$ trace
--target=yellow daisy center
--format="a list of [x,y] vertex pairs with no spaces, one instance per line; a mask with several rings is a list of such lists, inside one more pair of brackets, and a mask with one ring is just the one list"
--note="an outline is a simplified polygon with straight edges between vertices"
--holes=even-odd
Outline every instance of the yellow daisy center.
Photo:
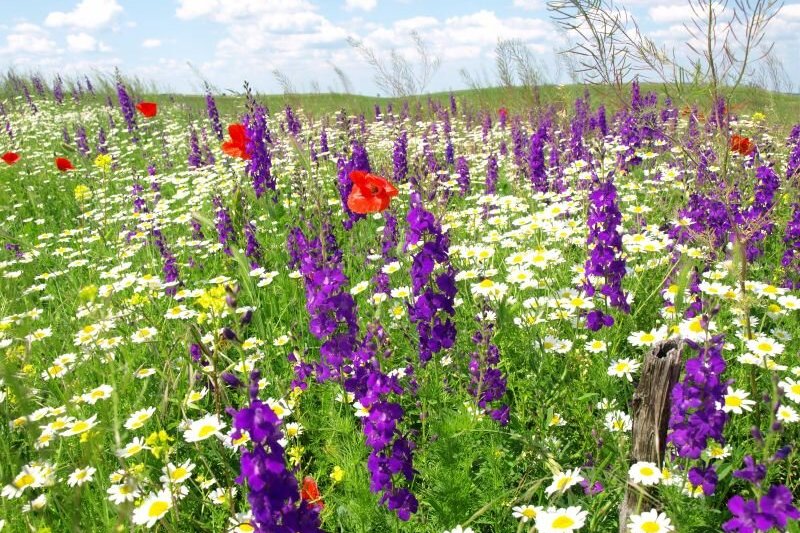
[[34,483],[35,479],[31,474],[25,473],[18,478],[14,481],[14,485],[19,489],[24,488]]
[[576,523],[571,517],[562,515],[556,518],[552,523],[552,527],[556,529],[566,529],[570,527]]
[[71,431],[77,433],[85,431],[91,426],[85,421],[79,421],[72,425]]
[[148,516],[152,518],[158,517],[164,514],[169,508],[169,504],[163,501],[155,501],[150,507],[148,511]]
[[205,438],[209,436],[217,431],[217,427],[214,425],[206,425],[202,427],[201,427],[198,433],[198,434],[201,438]]
[[725,399],[725,405],[731,407],[740,407],[742,404],[742,399],[736,396],[727,396]]

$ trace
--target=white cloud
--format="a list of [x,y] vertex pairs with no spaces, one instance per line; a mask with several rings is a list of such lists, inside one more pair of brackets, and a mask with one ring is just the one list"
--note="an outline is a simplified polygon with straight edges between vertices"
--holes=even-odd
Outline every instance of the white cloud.
[[345,9],[349,11],[357,9],[365,11],[370,11],[375,8],[377,4],[377,0],[345,0]]
[[403,47],[409,47],[406,51],[410,56],[414,54],[409,37],[410,31],[424,27],[423,37],[434,53],[440,55],[444,59],[474,59],[492,55],[498,39],[519,39],[529,45],[546,43],[551,44],[559,37],[549,21],[537,18],[516,17],[500,18],[492,11],[482,10],[468,15],[451,17],[442,21],[432,17],[417,17],[395,21],[391,26],[372,25],[363,40],[367,45],[386,50],[397,47],[403,53]]
[[239,0],[234,2],[227,0],[178,0],[179,5],[176,10],[176,17],[186,20],[201,17],[206,17],[215,22],[226,24],[236,22],[247,24],[257,23],[266,27],[274,27],[296,28],[307,23],[309,19],[320,17],[317,11],[317,6],[308,0]]
[[181,19],[186,20],[203,16],[213,13],[218,6],[218,0],[179,0],[179,5],[176,11],[176,16]]
[[95,51],[98,47],[98,43],[96,39],[90,35],[84,32],[76,34],[68,34],[66,37],[67,47],[70,52],[77,53]]
[[6,46],[0,49],[0,53],[9,54],[28,55],[32,54],[37,55],[51,54],[57,51],[56,43],[49,38],[49,34],[43,29],[35,24],[25,23],[19,23],[12,28],[6,37]]
[[153,38],[149,38],[142,41],[141,46],[145,48],[156,48],[161,46],[163,42],[159,39]]
[[781,19],[789,19],[795,21],[800,21],[800,3],[796,3],[794,4],[784,5],[780,11],[778,17]]
[[685,3],[681,5],[659,5],[649,8],[648,13],[650,19],[657,23],[671,23],[691,20],[693,13],[691,5]]
[[124,9],[114,0],[81,0],[72,11],[66,12],[62,12],[58,11],[49,13],[46,18],[44,24],[50,27],[62,27],[64,26],[85,29],[98,29],[103,27],[110,23],[117,14]]
[[542,0],[513,0],[513,5],[514,7],[526,10],[538,10],[544,8],[544,4]]

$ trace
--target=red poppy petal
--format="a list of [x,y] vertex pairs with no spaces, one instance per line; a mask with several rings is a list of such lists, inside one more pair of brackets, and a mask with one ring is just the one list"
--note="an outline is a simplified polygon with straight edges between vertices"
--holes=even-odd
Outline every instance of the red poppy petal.
[[353,212],[359,214],[366,214],[378,212],[387,207],[389,201],[387,201],[385,206],[383,200],[377,196],[367,196],[363,195],[358,187],[354,187],[349,196],[347,202],[348,208]]
[[222,144],[222,151],[232,157],[241,158],[239,159],[249,160],[250,156],[247,152],[245,148],[239,144],[228,141]]
[[389,182],[387,181],[384,187],[384,191],[388,196],[390,198],[396,197],[399,193],[397,189]]
[[17,162],[20,158],[20,155],[14,152],[6,152],[2,157],[3,161],[8,165],[12,165]]
[[373,182],[376,187],[382,192],[390,197],[397,196],[398,192],[396,188],[387,180],[381,177],[377,176],[373,176],[374,180]]
[[246,133],[245,127],[241,124],[236,123],[228,126],[228,130],[231,140],[234,144],[243,145],[247,142]]
[[309,476],[303,478],[303,483],[301,496],[305,499],[316,500],[320,498],[320,493],[317,484],[314,479]]
[[152,102],[140,102],[136,107],[139,112],[144,116],[148,118],[151,118],[157,115],[157,104]]
[[55,159],[55,163],[57,168],[61,171],[65,171],[74,169],[74,167],[68,159],[59,157]]
[[321,499],[321,495],[316,482],[310,476],[306,476],[303,480],[301,491],[301,499],[309,502],[313,506],[319,509],[324,509],[324,504]]
[[367,180],[367,177],[371,175],[362,170],[352,170],[349,175],[350,180],[355,184],[363,188]]

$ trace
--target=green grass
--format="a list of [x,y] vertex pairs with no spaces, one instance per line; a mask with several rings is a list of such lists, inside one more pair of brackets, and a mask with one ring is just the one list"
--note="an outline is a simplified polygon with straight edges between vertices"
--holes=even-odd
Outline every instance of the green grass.
[[[15,167],[0,167],[0,239],[20,248],[0,250],[0,337],[0,391],[0,488],[12,482],[25,465],[44,460],[55,466],[54,485],[25,490],[21,498],[0,498],[0,513],[9,531],[130,531],[133,507],[160,486],[163,467],[189,460],[195,465],[185,498],[154,526],[156,531],[223,531],[237,513],[247,511],[246,487],[236,485],[240,455],[215,439],[186,443],[183,423],[247,404],[247,389],[222,386],[219,375],[226,370],[247,382],[250,364],[267,380],[260,397],[293,401],[292,421],[305,429],[288,450],[298,458],[297,477],[314,476],[324,496],[324,531],[440,533],[462,523],[481,533],[531,531],[512,515],[512,505],[580,506],[589,513],[583,532],[617,532],[617,510],[628,474],[629,435],[607,428],[602,398],[628,414],[635,383],[607,374],[611,362],[624,356],[641,362],[646,349],[627,342],[629,334],[683,322],[664,314],[663,288],[688,285],[679,275],[694,266],[721,275],[720,282],[734,288],[738,273],[723,251],[696,238],[675,259],[665,247],[651,253],[626,246],[628,271],[623,286],[634,297],[630,315],[613,310],[615,327],[591,333],[576,310],[559,314],[559,307],[571,306],[587,256],[588,183],[571,169],[565,178],[571,189],[563,195],[538,196],[517,174],[511,152],[500,158],[499,197],[484,197],[485,159],[512,136],[495,125],[488,143],[482,142],[480,120],[452,119],[455,154],[469,159],[472,191],[461,197],[457,185],[426,175],[427,162],[417,143],[425,133],[441,162],[445,140],[409,121],[409,164],[428,209],[449,227],[452,265],[475,276],[458,281],[457,339],[446,365],[438,353],[428,365],[419,365],[416,327],[405,314],[392,319],[393,307],[407,308],[402,298],[371,303],[374,284],[356,296],[361,336],[376,321],[386,327],[388,354],[379,358],[382,372],[413,366],[413,375],[400,380],[407,393],[392,396],[406,411],[400,428],[413,438],[415,478],[406,484],[420,500],[419,511],[406,523],[378,504],[379,496],[371,492],[364,435],[353,407],[339,400],[340,382],[310,383],[305,393],[292,392],[289,352],[311,362],[319,359],[320,341],[310,334],[303,281],[292,276],[286,244],[289,227],[329,223],[342,250],[348,289],[380,272],[382,217],[360,219],[350,232],[343,229],[335,158],[311,163],[305,146],[318,139],[325,120],[332,151],[347,153],[351,140],[332,113],[370,114],[376,101],[384,108],[390,100],[346,95],[258,96],[271,110],[273,172],[278,181],[278,202],[256,197],[241,163],[221,154],[206,117],[204,96],[152,95],[142,86],[139,93],[160,103],[160,114],[149,123],[140,118],[139,143],[132,143],[119,110],[104,107],[104,95],[61,106],[37,98],[38,113],[32,114],[22,97],[4,101],[15,139],[3,139],[24,157]],[[769,435],[762,447],[751,438],[750,427],[770,427],[770,407],[759,403],[750,414],[732,415],[726,430],[731,456],[716,461],[721,480],[714,496],[692,500],[675,487],[657,487],[656,500],[680,533],[716,530],[730,517],[725,504],[734,493],[753,497],[753,489],[730,475],[748,453],[765,460],[780,446],[798,441],[797,422]],[[709,194],[715,190],[697,183],[693,160],[653,145],[655,157],[615,177],[625,236],[647,233],[650,241],[662,242],[693,190]],[[746,300],[759,332],[774,339],[790,335],[776,361],[789,367],[775,373],[735,360],[746,348],[735,316],[743,310],[743,299],[707,296],[707,309],[720,308],[713,321],[731,344],[725,377],[757,400],[797,369],[799,313],[751,288]],[[489,309],[497,315],[492,342],[498,346],[511,418],[506,428],[476,413],[469,370],[477,314]],[[764,155],[783,176],[789,149],[781,142],[797,110],[798,98],[742,89],[732,104],[767,115],[763,121],[739,124],[739,130],[770,150]],[[798,183],[783,179],[771,216],[776,225],[760,245],[764,253],[750,266],[749,281],[780,286],[787,272],[778,267],[785,246],[781,237],[798,195]],[[494,112],[502,105],[514,113],[542,112],[520,88],[455,92],[461,110]],[[72,136],[78,121],[88,129],[91,147],[101,126],[106,129],[115,166],[104,172],[62,138],[62,127]],[[392,144],[401,127],[375,124],[365,140],[374,172],[392,176]],[[198,293],[176,302],[158,283],[165,265],[151,231],[157,226],[178,261],[182,288]],[[390,208],[399,221],[398,271],[390,275],[392,289],[409,285],[413,251],[402,251],[410,186],[406,184]],[[95,414],[99,424],[82,436],[55,435],[49,446],[36,448],[44,425],[66,415],[84,421]],[[544,492],[556,472],[576,468],[605,489],[590,497],[578,486],[549,498]],[[243,224],[253,220],[262,250],[261,266],[276,277],[261,286],[238,249],[244,247]],[[568,133],[573,100],[584,87],[543,87],[541,102],[567,111],[555,116],[557,127]],[[188,131],[205,130],[216,164],[195,170],[187,169]],[[558,253],[547,261],[524,260],[538,287],[524,288],[506,280],[514,268],[505,260],[519,252],[535,257],[544,250]],[[124,468],[143,495],[119,507],[108,500],[111,473]],[[217,244],[215,195],[230,213],[238,240],[230,257]],[[799,457],[795,450],[786,461],[769,463],[768,480],[798,490]],[[736,158],[729,171],[746,204],[754,194],[755,171]],[[284,104],[302,109],[304,132],[298,142],[279,132]],[[503,301],[486,300],[472,291],[484,277],[509,286]],[[219,97],[223,124],[238,121],[245,110],[243,97]],[[189,357],[189,345],[201,341],[214,348],[207,371]],[[69,473],[88,464],[97,469],[92,481],[76,489],[66,486]],[[135,437],[152,438],[151,447],[128,459],[114,453]],[[114,388],[109,398],[92,405],[74,399],[104,383]],[[151,406],[156,411],[141,430],[124,428],[129,414]],[[65,375],[44,379],[56,357],[66,353],[76,354]],[[222,506],[210,502],[210,490],[237,486],[238,495]],[[682,170],[675,181],[655,181],[644,172],[670,166]],[[703,130],[700,140],[725,155],[723,134]],[[78,170],[59,174],[52,163],[53,155],[70,155]],[[426,97],[410,100],[411,114],[430,121]],[[134,214],[132,187],[139,182],[148,213]],[[591,87],[592,104],[616,109],[608,94]],[[134,343],[131,336],[146,326],[159,331],[149,342]],[[23,513],[23,506],[41,493],[47,496],[45,508]],[[178,321],[164,315],[177,304],[196,313]],[[194,240],[189,218],[200,221],[205,238]],[[600,159],[601,142],[587,132],[588,147]],[[604,340],[608,350],[595,353],[586,347],[591,340]],[[206,386],[207,395],[189,406],[184,399]],[[122,339],[115,348],[105,351],[96,339]],[[240,323],[243,307],[254,308],[252,322]],[[92,198],[76,199],[78,185],[88,186]],[[28,335],[48,327],[52,335],[28,341]],[[52,409],[39,420],[20,421],[43,408]],[[491,248],[494,253],[479,261],[470,253]],[[338,465],[345,473],[338,483],[329,476]],[[223,327],[235,332],[237,341],[218,335]],[[447,92],[430,98],[449,106]],[[606,310],[603,298],[583,298]],[[74,343],[81,333],[91,335],[84,345]],[[691,295],[676,299],[684,312]],[[688,463],[681,458],[670,465],[674,471]],[[150,163],[158,169],[154,179],[146,175]],[[141,369],[153,369],[153,376],[137,377]],[[670,138],[683,140],[682,126]],[[171,440],[158,443],[159,430]],[[484,200],[493,205],[484,217]]]

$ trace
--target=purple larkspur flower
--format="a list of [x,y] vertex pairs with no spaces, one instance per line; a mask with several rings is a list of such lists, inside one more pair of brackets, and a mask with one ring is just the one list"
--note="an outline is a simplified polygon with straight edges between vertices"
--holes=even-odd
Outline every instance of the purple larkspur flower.
[[[587,243],[589,250],[589,256],[585,264],[586,281],[582,287],[590,297],[599,292],[607,301],[609,305],[627,313],[631,310],[622,287],[622,282],[626,272],[626,263],[623,257],[622,236],[619,229],[622,219],[617,203],[617,191],[611,178],[604,181],[596,180],[589,195],[590,205],[587,221],[589,228]],[[604,326],[613,325],[613,319],[609,319],[610,315],[599,310],[594,310],[586,326],[593,330],[599,329]],[[595,282],[592,278],[602,280]]]
[[267,189],[273,191],[273,201],[277,201],[276,181],[271,172],[272,161],[270,152],[267,143],[269,139],[266,117],[266,111],[261,105],[256,105],[252,113],[245,118],[245,125],[247,140],[246,149],[251,158],[247,162],[246,169],[252,180],[252,185],[257,198],[259,198],[266,193]]
[[725,443],[723,431],[728,415],[719,406],[723,405],[728,383],[721,378],[727,366],[721,352],[725,337],[720,335],[714,337],[702,345],[687,340],[688,345],[698,352],[697,356],[687,360],[684,379],[673,387],[671,394],[671,410],[667,440],[674,445],[678,456],[697,459],[706,448],[709,438],[720,443]]
[[301,496],[296,476],[287,468],[282,443],[283,434],[280,429],[280,421],[270,406],[257,399],[259,375],[257,371],[251,375],[250,404],[232,413],[234,430],[233,439],[239,439],[245,431],[249,436],[253,448],[243,451],[240,460],[240,474],[235,481],[242,485],[246,483],[249,490],[248,497],[257,533],[312,533],[321,532],[317,507],[304,500]]

